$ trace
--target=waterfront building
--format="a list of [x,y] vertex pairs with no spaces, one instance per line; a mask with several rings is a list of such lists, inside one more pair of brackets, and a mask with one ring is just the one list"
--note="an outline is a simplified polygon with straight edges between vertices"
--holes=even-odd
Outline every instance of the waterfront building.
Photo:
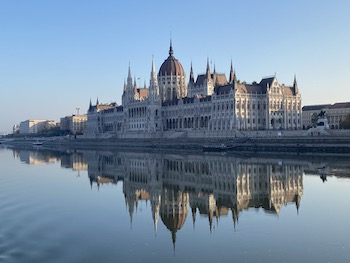
[[63,131],[69,131],[73,134],[83,134],[86,128],[87,118],[87,114],[82,114],[84,115],[77,115],[67,116],[60,119],[60,129]]
[[328,121],[328,124],[331,129],[339,129],[340,127],[340,121],[346,118],[346,116],[350,114],[350,102],[344,102],[340,103],[329,104],[315,105],[309,105],[305,106],[302,108],[303,114],[302,120],[303,126],[304,128],[308,128],[314,125],[315,123],[315,119],[321,111],[323,111]]
[[19,133],[22,134],[34,134],[43,131],[43,129],[47,129],[52,128],[57,126],[57,122],[50,120],[38,120],[32,119],[34,120],[27,120],[20,123],[19,128]]
[[189,79],[187,84],[185,72],[179,60],[175,58],[172,45],[170,42],[169,57],[162,63],[157,75],[154,60],[152,62],[149,87],[137,88],[136,80],[132,78],[130,64],[128,71],[128,76],[124,86],[121,106],[115,103],[106,105],[97,103],[93,106],[90,101],[88,113],[87,127],[85,135],[92,137],[102,137],[113,136],[119,138],[193,137],[228,137],[235,136],[240,131],[297,130],[302,128],[301,94],[295,76],[293,85],[289,86],[279,83],[276,76],[265,77],[259,82],[254,82],[250,84],[238,80],[231,63],[230,72],[228,80],[224,74],[216,72],[215,65],[212,73],[208,60],[207,62],[205,74],[200,74],[195,78],[192,65],[191,66]]

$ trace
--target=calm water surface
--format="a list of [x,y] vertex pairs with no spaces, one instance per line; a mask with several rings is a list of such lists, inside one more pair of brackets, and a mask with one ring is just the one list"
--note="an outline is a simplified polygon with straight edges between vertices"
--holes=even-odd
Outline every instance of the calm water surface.
[[253,157],[176,153],[156,153],[77,151],[72,153],[68,152],[0,148],[0,262],[350,262],[350,178],[350,162],[346,158],[340,159],[277,158],[262,156]]

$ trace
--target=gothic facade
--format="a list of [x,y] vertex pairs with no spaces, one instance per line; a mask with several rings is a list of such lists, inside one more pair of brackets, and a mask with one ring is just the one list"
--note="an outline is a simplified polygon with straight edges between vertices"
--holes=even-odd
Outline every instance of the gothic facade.
[[122,96],[122,105],[112,104],[101,104],[97,101],[96,105],[92,105],[91,100],[88,112],[88,120],[85,135],[93,137],[113,136],[119,138],[203,137],[234,136],[237,132],[247,130],[297,130],[302,128],[302,119],[301,96],[295,76],[293,85],[287,86],[278,82],[276,76],[264,78],[258,83],[254,82],[250,84],[238,80],[231,64],[229,79],[224,74],[216,72],[215,65],[212,73],[208,61],[205,74],[198,75],[196,81],[191,64],[189,80],[187,84],[185,72],[180,62],[174,56],[172,44],[170,42],[169,56],[162,64],[157,74],[153,59],[151,70],[149,87],[137,88],[136,80],[131,77],[130,65]]

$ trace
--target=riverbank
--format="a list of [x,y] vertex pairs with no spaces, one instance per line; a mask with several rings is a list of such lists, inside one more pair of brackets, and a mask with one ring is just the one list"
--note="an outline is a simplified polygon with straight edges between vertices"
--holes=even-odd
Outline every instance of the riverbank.
[[[119,139],[115,138],[103,139],[92,139],[59,137],[47,139],[43,138],[39,140],[42,142],[42,147],[46,147],[54,149],[58,149],[62,148],[69,149],[95,149],[99,150],[132,149],[172,150],[183,150],[233,152],[256,152],[261,153],[265,152],[307,154],[320,154],[324,153],[331,154],[350,154],[350,137],[339,137],[319,136],[317,137],[259,138],[234,138],[230,139],[222,138],[207,138],[203,139],[197,138],[172,138],[150,139]],[[11,145],[20,145],[37,147],[33,144],[38,139],[15,139],[4,143]]]

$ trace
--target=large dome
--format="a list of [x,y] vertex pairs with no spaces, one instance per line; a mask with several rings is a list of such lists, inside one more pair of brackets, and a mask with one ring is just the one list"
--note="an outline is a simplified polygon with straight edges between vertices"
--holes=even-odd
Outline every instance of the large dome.
[[166,60],[165,60],[161,66],[159,71],[158,76],[167,76],[174,75],[181,76],[185,76],[184,70],[180,62],[173,56],[173,51],[172,46],[170,43],[169,56]]

